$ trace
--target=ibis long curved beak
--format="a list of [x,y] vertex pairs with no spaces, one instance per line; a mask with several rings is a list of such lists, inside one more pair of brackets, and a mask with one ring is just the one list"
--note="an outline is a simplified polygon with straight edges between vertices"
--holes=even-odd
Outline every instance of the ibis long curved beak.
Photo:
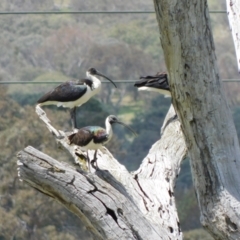
[[116,121],[114,122],[120,124],[124,126],[131,131],[134,135],[135,136],[137,136],[137,134],[131,127],[120,121]]
[[116,88],[117,88],[116,84],[110,79],[101,73],[97,71],[96,75],[101,76],[110,81],[115,87]]
[[138,88],[146,85],[148,81],[148,80],[140,78],[142,80],[139,80],[134,83],[134,87],[137,87]]

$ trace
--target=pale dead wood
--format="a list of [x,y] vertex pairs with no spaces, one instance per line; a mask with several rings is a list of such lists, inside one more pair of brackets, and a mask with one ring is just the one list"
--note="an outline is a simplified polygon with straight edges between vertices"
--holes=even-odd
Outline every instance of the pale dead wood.
[[41,105],[37,105],[35,110],[40,119],[42,120],[50,132],[52,133],[56,140],[59,145],[65,149],[71,154],[75,161],[75,163],[79,164],[83,170],[87,170],[88,168],[86,161],[86,153],[82,152],[80,148],[74,145],[70,145],[69,146],[67,137],[70,133],[71,132],[66,133],[60,130],[55,129],[51,124],[51,122],[48,118],[45,112],[40,106]]
[[159,236],[132,201],[110,185],[116,185],[116,181],[111,175],[107,174],[108,178],[108,182],[103,180],[95,174],[88,173],[81,170],[77,170],[65,163],[64,164],[57,161],[31,147],[28,147],[19,153],[18,158],[21,159],[19,165],[19,170],[21,178],[33,187],[45,194],[52,197],[78,216],[84,223],[87,229],[91,232],[95,239],[144,239],[147,235],[152,239],[159,239]]
[[240,239],[240,180],[239,176],[240,168],[240,153],[239,144],[231,113],[224,95],[216,63],[215,49],[212,34],[207,2],[206,0],[192,1],[191,0],[183,1],[154,0],[155,8],[161,36],[161,43],[163,48],[169,74],[170,87],[173,98],[173,104],[180,120],[189,154],[194,184],[201,214],[201,222],[204,227],[208,229],[215,239]]
[[181,239],[180,225],[177,213],[174,195],[174,190],[176,178],[177,178],[180,171],[180,167],[181,161],[186,157],[186,147],[181,128],[174,109],[172,105],[171,106],[163,124],[161,132],[161,139],[152,146],[147,156],[143,161],[139,169],[133,173],[136,180],[141,187],[142,191],[146,197],[142,199],[143,208],[146,215],[148,217],[157,225],[159,225],[173,232],[175,239]]
[[[61,163],[30,147],[20,152],[18,156],[19,162],[19,172],[22,180],[26,181],[30,185],[60,202],[67,208],[79,216],[97,239],[182,239],[182,233],[180,229],[176,208],[174,196],[174,189],[175,181],[180,169],[180,164],[186,153],[186,147],[183,139],[179,121],[176,119],[173,107],[171,107],[166,117],[160,140],[154,144],[152,148],[140,167],[136,172],[131,173],[112,156],[106,148],[98,154],[98,164],[99,170],[96,171],[92,169],[92,173],[81,170],[78,171],[64,163]],[[69,146],[65,133],[57,130],[53,127],[42,109],[38,106],[36,109],[37,113],[60,144],[72,154],[76,162],[79,162],[76,155],[77,147]],[[94,154],[90,151],[90,157]],[[171,139],[175,137],[174,143]],[[113,230],[116,235],[112,234]]]

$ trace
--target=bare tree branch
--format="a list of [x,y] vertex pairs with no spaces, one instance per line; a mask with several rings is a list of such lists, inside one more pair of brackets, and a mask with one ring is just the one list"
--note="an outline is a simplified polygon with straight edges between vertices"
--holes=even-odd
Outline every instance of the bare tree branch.
[[[180,124],[175,116],[175,112],[172,106],[171,107],[165,121],[165,126],[162,130],[161,139],[155,143],[140,167],[136,172],[131,173],[112,156],[106,148],[97,155],[99,169],[91,173],[80,169],[76,169],[65,163],[61,163],[34,149],[29,146],[18,154],[19,173],[20,177],[30,185],[47,195],[52,197],[62,204],[71,211],[81,218],[86,226],[90,229],[94,237],[100,239],[182,239],[182,235],[177,214],[174,196],[174,187],[176,178],[179,172],[181,160],[186,156],[186,148],[182,134]],[[72,154],[76,162],[79,162],[77,154],[78,148],[69,146],[66,138],[67,134],[54,128],[41,108],[37,105],[36,112],[59,143]],[[86,168],[83,161],[79,165]],[[94,154],[90,151],[90,157]],[[172,141],[173,136],[176,139]]]
[[77,170],[66,164],[62,164],[46,155],[28,146],[25,150],[18,154],[18,158],[21,158],[20,169],[21,178],[25,180],[30,185],[61,203],[80,218],[96,239],[144,239],[143,236],[148,236],[152,239],[159,239],[159,235],[155,231],[132,201],[110,185],[115,184],[116,180],[112,176],[108,174],[108,182],[104,181],[95,174],[87,173],[85,171]]

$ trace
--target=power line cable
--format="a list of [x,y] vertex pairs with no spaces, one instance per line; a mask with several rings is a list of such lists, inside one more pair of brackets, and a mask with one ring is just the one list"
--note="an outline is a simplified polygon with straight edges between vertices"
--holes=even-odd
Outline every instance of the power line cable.
[[[22,15],[26,14],[31,15],[40,15],[59,14],[152,14],[156,12],[154,11],[138,11],[132,10],[134,11],[20,11],[16,12],[10,11],[2,11],[1,10],[0,15]],[[209,13],[218,14],[218,13],[222,14],[223,13],[228,13],[224,10],[210,10]]]
[[[137,11],[133,10],[135,11],[18,11],[20,12],[4,11],[0,12],[0,15],[13,15],[26,14],[30,15],[45,14],[43,15],[52,14],[152,14],[156,12],[154,11]],[[2,81],[0,84],[59,84],[63,82],[55,82],[49,81],[41,82],[21,81]],[[116,83],[133,83],[137,80],[115,80]],[[240,82],[240,79],[224,79],[221,81],[226,82]],[[208,12],[213,13],[226,13],[226,11],[224,10],[211,10]],[[104,83],[108,83],[107,81],[103,81]]]
[[[35,85],[42,84],[60,84],[66,81],[64,80],[62,81],[35,81],[37,82],[31,81],[0,81],[0,84],[9,84],[7,85],[16,84],[30,84],[34,85],[37,84]],[[134,83],[138,80],[114,80],[115,83]],[[240,82],[240,79],[222,79],[222,82]],[[104,83],[109,83],[108,81],[104,80],[101,81]]]

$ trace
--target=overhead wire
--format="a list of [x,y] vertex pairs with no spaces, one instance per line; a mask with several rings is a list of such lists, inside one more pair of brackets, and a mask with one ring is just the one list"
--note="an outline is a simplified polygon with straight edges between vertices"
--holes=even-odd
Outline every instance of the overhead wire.
[[[0,15],[18,15],[22,14],[35,15],[40,14],[40,15],[59,14],[152,14],[156,12],[154,11],[141,11],[133,10],[131,11],[20,11],[16,12],[8,11],[2,11],[1,10]],[[217,14],[218,13],[228,13],[224,10],[210,10],[209,13]]]
[[[34,85],[37,84],[35,85],[42,84],[62,84],[60,83],[67,81],[65,80],[61,81],[0,81],[0,84],[9,84],[7,85],[14,84],[30,84]],[[138,80],[114,80],[115,83],[134,83]],[[240,82],[240,79],[223,79],[220,81],[228,83],[229,82]],[[109,83],[108,81],[104,80],[100,81],[104,83]],[[77,79],[72,79],[75,80]]]
[[[26,14],[31,15],[40,15],[61,14],[152,14],[156,12],[154,11],[139,11],[133,10],[131,11],[20,11],[16,12],[8,11],[2,11],[1,10],[0,15],[22,15]],[[36,82],[30,81],[0,81],[0,84],[55,84],[62,83],[59,81],[54,82],[52,81]],[[227,11],[223,10],[210,10],[209,13],[214,14],[218,14],[227,13]],[[116,83],[133,83],[137,80],[115,80]],[[240,79],[224,79],[221,81],[226,82],[240,82]],[[107,83],[107,81],[103,81],[101,82]]]

